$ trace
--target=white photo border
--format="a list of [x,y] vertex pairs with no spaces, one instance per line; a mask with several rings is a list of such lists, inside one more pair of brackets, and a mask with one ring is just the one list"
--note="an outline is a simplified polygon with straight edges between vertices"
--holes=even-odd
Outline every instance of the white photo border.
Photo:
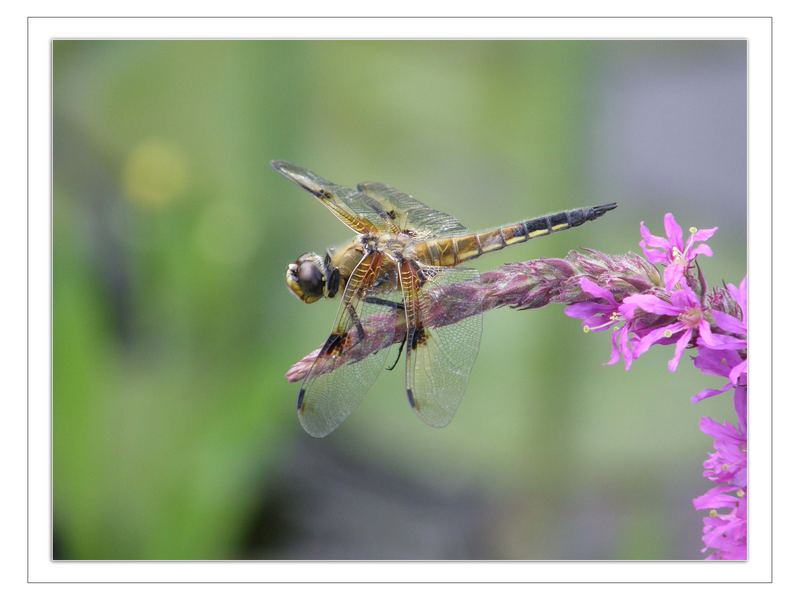
[[[654,17],[536,18],[462,17],[421,18],[330,17],[224,18],[202,17],[147,18],[37,17],[28,19],[28,178],[29,340],[28,391],[28,582],[768,582],[772,580],[772,100],[772,19],[767,17]],[[138,561],[52,561],[51,476],[52,217],[51,46],[52,39],[99,39],[650,39],[746,39],[748,43],[748,214],[749,340],[749,395],[748,442],[749,472],[749,560],[742,562],[708,561]]]

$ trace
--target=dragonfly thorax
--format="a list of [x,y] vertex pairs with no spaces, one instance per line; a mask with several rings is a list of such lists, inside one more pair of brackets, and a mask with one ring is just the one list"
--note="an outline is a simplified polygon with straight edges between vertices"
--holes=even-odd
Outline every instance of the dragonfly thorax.
[[412,239],[411,235],[404,233],[384,233],[377,237],[375,241],[375,249],[393,257],[400,258]]

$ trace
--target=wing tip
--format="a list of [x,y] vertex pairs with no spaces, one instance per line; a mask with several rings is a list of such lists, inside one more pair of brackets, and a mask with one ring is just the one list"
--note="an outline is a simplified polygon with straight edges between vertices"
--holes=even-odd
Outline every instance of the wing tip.
[[283,160],[271,160],[270,163],[272,169],[290,179],[295,179],[303,174],[304,169],[290,162]]
[[342,423],[332,424],[324,419],[319,419],[320,416],[312,411],[308,416],[302,410],[298,410],[298,420],[303,430],[310,436],[318,439],[326,437],[339,427]]

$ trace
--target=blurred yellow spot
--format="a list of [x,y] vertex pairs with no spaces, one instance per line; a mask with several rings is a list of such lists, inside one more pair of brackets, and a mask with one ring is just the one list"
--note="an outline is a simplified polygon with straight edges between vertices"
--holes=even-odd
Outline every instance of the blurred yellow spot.
[[665,330],[663,333],[663,337],[667,338],[671,338],[673,334],[672,334],[671,330]]
[[718,511],[715,509],[713,509],[709,512],[709,516],[713,518],[716,518],[718,515]]
[[689,232],[692,234],[696,234],[698,230],[696,227],[693,226],[689,228]]
[[743,498],[745,496],[745,492],[741,489],[739,489],[736,493],[736,494],[739,498]]
[[589,333],[591,330],[589,326],[588,325],[584,325],[583,328],[583,332],[585,333]]
[[187,173],[186,162],[183,152],[175,145],[162,140],[149,140],[138,145],[129,154],[123,166],[122,175],[122,186],[127,197],[135,204],[149,208],[157,208],[168,205],[175,200],[185,191],[187,184]]

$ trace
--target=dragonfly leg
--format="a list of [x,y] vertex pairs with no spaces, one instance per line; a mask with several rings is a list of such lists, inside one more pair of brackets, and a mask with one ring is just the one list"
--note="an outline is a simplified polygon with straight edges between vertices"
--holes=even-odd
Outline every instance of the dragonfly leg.
[[[363,302],[378,305],[394,308],[404,314],[405,310],[405,307],[403,303],[389,300],[382,298],[368,296],[363,299]],[[394,362],[387,370],[393,370],[399,361],[407,337],[404,337],[401,343],[398,355]]]
[[358,337],[357,343],[360,343],[366,336],[365,331],[356,311],[352,304],[348,304],[347,307],[349,313],[355,325]]
[[391,367],[387,367],[386,371],[387,370],[393,370],[396,366],[399,361],[399,360],[402,355],[403,350],[407,337],[408,336],[404,336],[399,348],[398,354],[394,362]]

